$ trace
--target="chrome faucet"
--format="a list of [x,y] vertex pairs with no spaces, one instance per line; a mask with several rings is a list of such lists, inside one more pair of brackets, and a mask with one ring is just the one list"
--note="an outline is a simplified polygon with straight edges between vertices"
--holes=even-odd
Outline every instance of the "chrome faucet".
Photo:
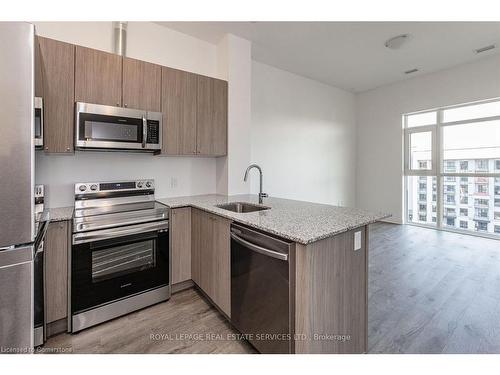
[[260,181],[259,196],[258,194],[259,200],[259,204],[263,204],[263,198],[268,197],[268,195],[267,193],[263,193],[262,189],[263,185],[263,176],[262,169],[256,164],[252,164],[245,170],[244,181],[246,182],[248,177],[249,171],[253,168],[254,168],[258,169],[260,176]]

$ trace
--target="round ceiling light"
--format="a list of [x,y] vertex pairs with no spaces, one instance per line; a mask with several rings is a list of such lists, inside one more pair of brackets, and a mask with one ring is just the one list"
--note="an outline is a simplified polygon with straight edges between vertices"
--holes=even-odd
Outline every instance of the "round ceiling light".
[[397,36],[396,36],[389,39],[384,44],[387,48],[396,50],[397,49],[398,49],[409,39],[410,35],[408,34],[402,34]]

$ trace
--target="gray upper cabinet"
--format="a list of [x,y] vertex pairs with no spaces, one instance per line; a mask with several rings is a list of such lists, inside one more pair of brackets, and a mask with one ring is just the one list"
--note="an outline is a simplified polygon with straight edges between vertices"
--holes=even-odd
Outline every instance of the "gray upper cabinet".
[[37,37],[39,51],[39,55],[35,62],[38,66],[35,66],[35,74],[40,76],[35,79],[36,95],[43,96],[44,112],[44,151],[54,153],[73,153],[74,115],[74,83],[75,49],[74,45],[42,37]]
[[163,154],[172,155],[222,156],[227,154],[227,97],[228,93],[226,81],[169,68],[162,67],[162,104],[164,136],[163,141]]
[[163,123],[163,153],[169,155],[192,155],[196,154],[196,129],[197,123],[196,116],[197,112],[196,108],[197,102],[197,75],[184,71],[163,67],[162,70],[162,101]]
[[227,154],[227,111],[228,89],[227,82],[218,79],[202,76],[198,76],[197,99],[197,153],[201,155],[216,156],[222,156]]
[[75,102],[82,102],[114,106],[122,106],[122,56],[84,47],[76,46],[75,69]]
[[44,126],[45,150],[49,152],[73,152],[74,116],[75,102],[81,102],[113,106],[119,106],[163,113],[163,144],[162,155],[173,155],[223,156],[227,154],[227,131],[228,85],[226,81],[199,75],[93,49],[39,37],[39,47],[36,54],[35,87],[36,95],[44,97]]
[[157,112],[161,112],[161,82],[162,68],[158,65],[126,57],[123,57],[123,64],[122,93],[122,103],[124,107],[139,109]]

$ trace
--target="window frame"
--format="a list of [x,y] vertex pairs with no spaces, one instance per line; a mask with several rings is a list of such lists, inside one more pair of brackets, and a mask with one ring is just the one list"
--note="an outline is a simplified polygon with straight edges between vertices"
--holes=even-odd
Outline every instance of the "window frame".
[[[403,222],[407,224],[477,236],[498,239],[500,238],[496,233],[490,233],[480,232],[458,228],[451,228],[443,226],[444,199],[444,181],[445,177],[477,177],[500,178],[500,171],[496,169],[496,158],[494,158],[494,164],[491,172],[461,171],[459,162],[456,172],[445,172],[444,165],[443,129],[449,126],[477,123],[481,123],[500,120],[500,115],[494,116],[449,122],[443,122],[443,112],[449,109],[487,103],[491,102],[500,101],[500,97],[490,99],[462,104],[430,109],[422,111],[411,112],[403,114],[403,180],[404,184],[403,199]],[[426,224],[411,222],[408,217],[408,184],[409,178],[415,176],[423,176],[436,177],[436,192],[437,196],[436,207],[436,223],[432,223]],[[410,169],[410,134],[427,132],[431,131],[432,140],[431,163],[431,169],[427,170],[416,170]],[[436,112],[436,124],[413,127],[408,128],[408,116],[429,112]],[[460,194],[457,201],[460,202]]]

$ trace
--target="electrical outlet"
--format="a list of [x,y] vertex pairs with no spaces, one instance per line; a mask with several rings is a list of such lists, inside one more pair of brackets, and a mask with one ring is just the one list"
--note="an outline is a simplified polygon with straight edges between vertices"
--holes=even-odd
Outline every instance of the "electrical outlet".
[[361,248],[361,231],[358,231],[354,233],[354,251],[360,250]]

